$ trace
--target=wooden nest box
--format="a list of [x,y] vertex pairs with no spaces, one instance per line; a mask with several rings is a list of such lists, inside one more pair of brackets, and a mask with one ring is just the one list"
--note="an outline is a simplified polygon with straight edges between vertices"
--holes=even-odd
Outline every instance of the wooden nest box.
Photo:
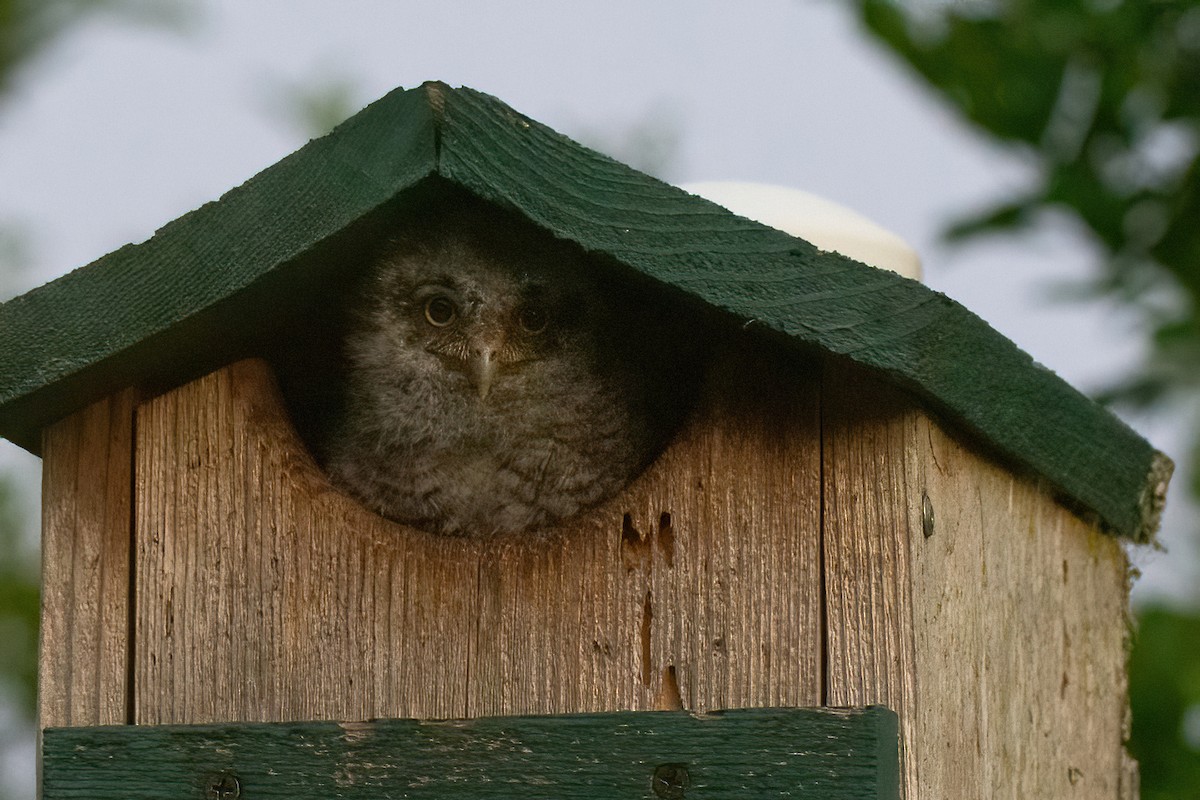
[[[1150,445],[951,300],[914,282],[852,261],[743,218],[587,150],[475,91],[430,84],[390,95],[223,197],[165,226],[156,234],[0,307],[0,433],[44,459],[44,562],[40,710],[43,727],[399,718],[437,719],[654,710],[885,706],[898,714],[902,789],[908,797],[1132,797],[1137,769],[1125,755],[1128,564],[1121,542],[1147,542],[1158,524],[1170,463]],[[619,495],[541,537],[441,538],[382,519],[333,488],[305,449],[258,348],[296,336],[297,309],[337,291],[337,254],[379,234],[395,209],[418,204],[431,192],[460,192],[504,209],[704,308],[729,330],[690,418],[663,454]],[[45,793],[60,791],[51,773],[48,736]],[[236,796],[221,782],[209,794]]]

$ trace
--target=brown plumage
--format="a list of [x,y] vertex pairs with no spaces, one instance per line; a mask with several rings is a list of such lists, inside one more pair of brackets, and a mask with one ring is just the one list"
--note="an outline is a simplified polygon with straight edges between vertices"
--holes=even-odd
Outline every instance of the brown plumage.
[[613,495],[653,459],[682,419],[695,385],[700,360],[668,342],[671,322],[661,295],[648,287],[633,293],[617,265],[599,261],[521,220],[481,205],[457,203],[411,218],[366,270],[349,303],[342,353],[343,367],[329,419],[314,427],[313,449],[334,482],[384,516],[444,535],[480,535],[539,530]]

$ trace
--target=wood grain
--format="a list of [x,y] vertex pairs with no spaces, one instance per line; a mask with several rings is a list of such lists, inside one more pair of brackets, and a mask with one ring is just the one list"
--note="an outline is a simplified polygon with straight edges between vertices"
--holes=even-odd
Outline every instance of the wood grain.
[[43,442],[42,603],[39,676],[39,717],[42,725],[89,725],[125,723],[128,713],[128,648],[133,427],[135,392],[127,390],[100,401],[46,429]]
[[[298,442],[263,363],[242,362],[148,402],[139,409],[136,520],[137,573],[135,719],[140,723],[270,720],[468,717],[683,707],[689,709],[813,705],[820,702],[819,449],[816,382],[808,378],[772,379],[754,354],[740,351],[728,357],[695,419],[661,458],[620,496],[548,536],[481,540],[437,538],[381,519],[329,486]],[[753,381],[756,391],[747,397],[740,389]]]
[[[379,519],[330,486],[297,439],[264,363],[241,362],[137,406],[127,392],[60,423],[46,435],[46,587],[41,706],[46,725],[465,717],[629,710],[884,704],[898,712],[906,797],[1136,797],[1136,770],[1122,749],[1128,712],[1125,672],[1127,567],[1121,545],[1058,505],[1045,488],[999,465],[896,390],[842,364],[811,372],[778,368],[777,357],[735,346],[718,360],[700,409],[663,456],[620,496],[545,537],[442,539]],[[130,488],[133,484],[134,638],[129,641]],[[136,441],[135,475],[130,474],[130,441]]]
[[[1122,749],[1128,708],[1125,671],[1128,590],[1126,558],[1119,544],[1058,505],[1045,489],[982,457],[896,391],[860,375],[843,372],[825,382],[825,543],[830,635],[829,703],[884,703],[899,711],[906,797],[1115,797],[1130,790],[1128,761]],[[932,534],[926,538],[922,512],[926,495],[933,513]]]
[[697,796],[714,800],[754,797],[819,797],[823,800],[894,800],[897,796],[895,715],[879,707],[866,709],[772,709],[696,715],[681,713],[625,713],[539,717],[503,717],[469,721],[429,722],[398,720],[350,724],[328,722],[49,730],[46,734],[44,800],[87,797],[96,800],[203,796],[210,785],[237,786],[244,797],[290,799],[335,797],[362,800],[384,797],[427,798],[578,798],[584,800]]

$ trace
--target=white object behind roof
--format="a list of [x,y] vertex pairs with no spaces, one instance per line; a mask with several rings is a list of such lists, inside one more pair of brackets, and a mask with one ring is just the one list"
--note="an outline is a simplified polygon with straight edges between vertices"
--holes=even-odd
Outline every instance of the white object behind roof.
[[685,184],[680,188],[716,203],[737,214],[809,241],[821,250],[837,252],[870,265],[890,270],[919,281],[921,277],[921,263],[916,251],[900,237],[854,211],[831,201],[797,189],[758,183],[713,181]]

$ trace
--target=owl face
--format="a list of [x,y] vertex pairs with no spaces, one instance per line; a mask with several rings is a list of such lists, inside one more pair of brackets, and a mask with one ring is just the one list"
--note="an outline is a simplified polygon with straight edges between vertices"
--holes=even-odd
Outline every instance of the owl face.
[[544,282],[533,276],[468,274],[455,279],[445,276],[435,281],[395,287],[402,294],[408,294],[398,304],[398,311],[408,316],[407,324],[414,333],[418,344],[438,359],[443,367],[464,374],[481,401],[486,399],[497,376],[555,351],[568,319],[566,298],[556,296]]
[[546,260],[528,252],[515,259],[480,249],[458,239],[397,250],[375,266],[365,318],[356,342],[357,358],[385,369],[440,375],[448,388],[461,390],[486,404],[495,386],[528,381],[528,376],[541,372],[569,352],[578,352],[584,345],[588,326],[601,312],[586,276],[570,258]]

